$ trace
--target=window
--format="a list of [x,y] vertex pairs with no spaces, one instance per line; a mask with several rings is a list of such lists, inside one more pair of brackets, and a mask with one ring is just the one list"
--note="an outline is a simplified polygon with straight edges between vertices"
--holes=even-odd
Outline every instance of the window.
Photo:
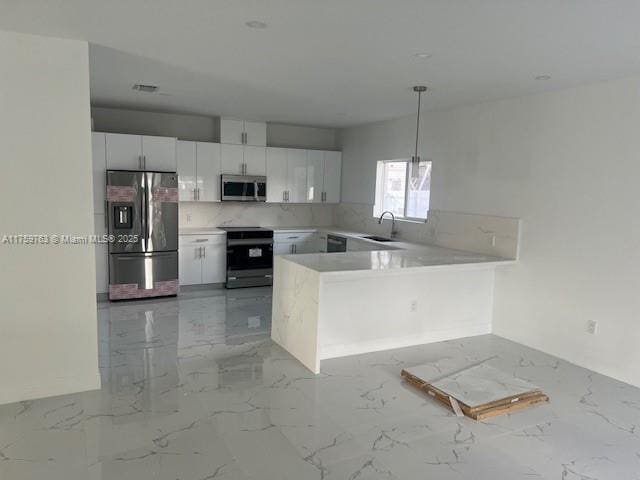
[[421,221],[426,220],[429,207],[431,171],[432,165],[430,161],[421,161],[418,165],[418,173],[415,177],[411,175],[411,165],[410,160],[397,160],[377,161],[377,170],[375,204],[373,213],[376,217],[385,211],[390,211],[398,218]]

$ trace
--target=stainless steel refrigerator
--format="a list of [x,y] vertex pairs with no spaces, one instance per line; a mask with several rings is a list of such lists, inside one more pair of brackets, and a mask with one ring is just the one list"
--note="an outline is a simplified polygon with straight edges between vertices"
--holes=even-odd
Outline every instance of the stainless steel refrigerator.
[[169,173],[141,171],[107,170],[107,196],[109,231],[109,299],[116,300],[174,295],[178,294],[178,178],[176,173]]

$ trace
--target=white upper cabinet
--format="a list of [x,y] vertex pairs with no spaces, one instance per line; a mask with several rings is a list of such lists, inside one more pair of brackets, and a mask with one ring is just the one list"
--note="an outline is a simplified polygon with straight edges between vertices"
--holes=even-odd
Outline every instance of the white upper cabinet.
[[267,202],[276,203],[306,203],[307,179],[307,159],[305,150],[281,148],[269,147],[267,150],[267,169],[266,173],[267,177]]
[[244,121],[240,120],[226,119],[220,119],[220,142],[224,144],[235,144],[240,145],[244,144]]
[[244,172],[244,145],[238,145],[222,143],[221,146],[221,156],[222,174],[227,174],[242,175]]
[[278,203],[339,203],[340,199],[341,164],[341,152],[278,148],[270,147],[267,150],[267,202]]
[[203,142],[179,141],[177,147],[179,195],[180,201],[220,201],[220,144]]
[[267,196],[266,201],[272,203],[279,203],[286,202],[287,178],[287,149],[283,148],[276,148],[268,147],[266,150],[266,165],[267,187]]
[[341,171],[342,153],[338,151],[323,151],[324,163],[324,175],[323,179],[324,203],[340,203],[341,183]]
[[240,120],[222,118],[220,121],[220,143],[227,144],[262,146],[266,146],[266,122],[252,122]]
[[203,201],[220,201],[220,184],[221,162],[221,147],[219,143],[197,142],[196,147],[197,182],[198,200]]
[[176,139],[171,137],[161,137],[106,133],[106,163],[108,169],[139,170],[145,170],[175,172],[177,168],[176,155]]
[[307,153],[308,164],[307,175],[307,198],[309,202],[316,203],[340,203],[341,174],[341,152],[335,151],[317,151],[309,150]]
[[262,176],[266,175],[266,147],[244,145],[244,153],[245,175],[253,175]]
[[92,154],[93,176],[93,187],[94,209],[94,214],[105,214],[106,188],[106,134],[96,132],[92,132]]
[[323,151],[306,150],[307,158],[307,201],[313,203],[318,203],[322,202],[323,196],[322,194],[324,186],[324,162]]
[[177,141],[177,167],[178,177],[179,201],[193,201],[197,199],[196,186],[196,177],[197,173],[196,166],[196,142],[184,141]]
[[138,170],[142,169],[142,137],[138,135],[116,134],[106,133],[106,163],[108,169]]
[[176,149],[176,138],[169,137],[147,136],[142,136],[142,151],[144,162],[144,170],[168,172],[177,172]]
[[306,193],[307,195],[307,159],[305,150],[293,149],[287,149],[287,202],[294,203],[303,203],[307,202]]
[[249,145],[258,146],[266,146],[267,134],[267,126],[266,122],[253,122],[245,121],[244,124],[245,140],[245,144]]

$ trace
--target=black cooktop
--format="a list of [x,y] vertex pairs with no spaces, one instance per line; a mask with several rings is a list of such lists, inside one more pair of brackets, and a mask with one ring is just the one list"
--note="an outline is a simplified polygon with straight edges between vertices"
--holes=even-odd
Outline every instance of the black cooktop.
[[218,229],[223,230],[229,232],[269,232],[273,231],[262,227],[234,227],[220,226],[222,227],[217,227]]

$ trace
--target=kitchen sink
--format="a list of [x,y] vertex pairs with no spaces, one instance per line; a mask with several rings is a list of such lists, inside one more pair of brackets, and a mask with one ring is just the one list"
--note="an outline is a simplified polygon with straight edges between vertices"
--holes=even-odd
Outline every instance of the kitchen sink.
[[372,235],[374,236],[364,236],[363,238],[376,241],[379,242],[389,242],[393,240],[390,238],[383,237]]

